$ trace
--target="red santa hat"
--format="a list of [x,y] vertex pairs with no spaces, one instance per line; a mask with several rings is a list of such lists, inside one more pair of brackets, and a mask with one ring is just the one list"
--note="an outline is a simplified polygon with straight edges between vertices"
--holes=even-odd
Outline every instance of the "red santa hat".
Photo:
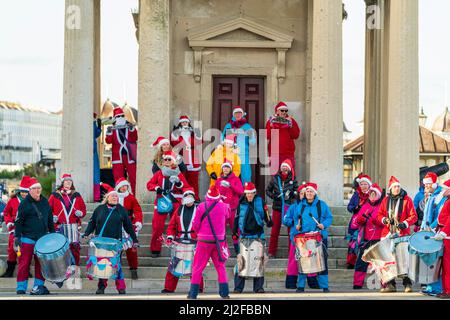
[[162,148],[161,147],[162,145],[166,143],[170,143],[169,139],[166,138],[162,136],[160,136],[153,142],[152,147]]
[[442,188],[446,190],[450,190],[450,179],[448,180],[447,180],[443,183]]
[[177,160],[177,155],[172,151],[166,151],[165,153],[164,151],[163,157],[162,155],[163,159],[168,159],[168,158],[173,160],[176,164]]
[[388,190],[390,190],[395,186],[401,186],[400,182],[399,181],[396,177],[392,176],[391,175],[388,185]]
[[231,171],[233,169],[233,165],[232,161],[231,161],[227,159],[225,159],[223,164],[221,166],[222,171],[224,167],[229,167]]
[[71,175],[72,174],[68,174],[66,173],[62,175],[60,179],[61,179],[61,183],[62,183],[67,180],[73,181],[73,179]]
[[377,183],[373,183],[370,188],[369,191],[373,191],[377,193],[379,198],[380,197],[382,196],[382,190],[380,186]]
[[254,184],[251,182],[245,182],[244,187],[244,193],[255,193],[257,191]]
[[186,197],[191,196],[195,197],[195,193],[194,189],[188,188],[190,189],[188,189],[183,193],[183,197]]
[[316,183],[308,182],[305,187],[305,190],[311,190],[316,194],[317,194],[318,188],[317,184]]
[[186,115],[183,115],[179,117],[179,119],[178,123],[185,122],[185,121],[190,123],[191,122],[190,118]]
[[206,197],[213,200],[217,200],[220,199],[221,196],[219,191],[215,184],[211,186],[210,187],[206,195]]
[[29,187],[30,177],[26,175],[22,177],[18,190],[20,192],[27,192],[29,191]]
[[284,102],[280,101],[274,108],[275,109],[275,113],[277,113],[278,110],[288,110],[288,106]]
[[123,109],[119,107],[115,107],[113,110],[113,117],[115,118],[119,116],[123,116],[125,115]]
[[365,174],[361,174],[357,177],[356,181],[359,185],[361,182],[365,182],[369,184],[370,187],[372,184],[372,180],[370,176]]
[[41,185],[39,181],[35,178],[30,178],[29,183],[29,189],[41,187]]
[[301,185],[298,187],[297,192],[299,193],[304,189],[305,189],[307,184],[305,184],[307,183],[303,181]]
[[425,176],[422,181],[424,185],[427,184],[432,184],[432,188],[435,189],[437,188],[438,184],[437,185],[438,175],[433,172],[428,172]]
[[235,144],[236,135],[232,134],[228,135],[227,135],[223,141],[224,144],[228,143],[229,144]]
[[106,192],[104,196],[105,201],[110,195],[114,194],[118,194],[117,190],[108,184],[106,183],[102,183],[101,181],[100,185],[106,190]]
[[116,182],[115,190],[118,191],[121,187],[126,186],[128,186],[129,190],[130,191],[131,191],[131,187],[129,182],[128,181],[128,180],[123,177],[121,178],[119,178]]
[[243,111],[242,107],[238,106],[235,106],[233,109],[233,113],[232,111],[233,117],[235,113],[240,112],[243,114],[244,114],[244,109]]

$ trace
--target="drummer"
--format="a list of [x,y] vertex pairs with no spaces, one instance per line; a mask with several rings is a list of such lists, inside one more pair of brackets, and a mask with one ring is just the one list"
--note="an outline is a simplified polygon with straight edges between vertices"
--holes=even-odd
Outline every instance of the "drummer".
[[[49,202],[53,215],[53,221],[55,224],[55,229],[57,229],[63,224],[76,224],[81,231],[81,220],[86,214],[86,205],[81,195],[76,191],[71,174],[63,174],[61,178],[61,185],[53,192],[49,198]],[[70,245],[70,249],[75,261],[75,265],[79,267],[80,257],[80,253],[81,247],[79,242],[72,242]]]
[[[235,217],[232,237],[235,241],[239,239],[239,234],[241,239],[261,239],[265,244],[264,223],[270,228],[273,224],[267,206],[262,198],[256,194],[256,188],[252,182],[246,182],[244,185],[244,190],[245,196],[241,198]],[[245,285],[245,277],[240,277],[237,271],[234,278],[235,286],[234,293],[242,293]],[[264,276],[253,278],[253,293],[265,293],[263,288],[264,282]]]
[[[133,241],[133,247],[138,248],[138,240],[135,233],[130,219],[127,212],[122,205],[119,204],[119,196],[117,191],[113,190],[106,194],[102,203],[94,211],[86,229],[82,237],[84,238],[88,237],[91,233],[98,235],[101,231],[106,221],[107,223],[102,234],[103,237],[111,238],[119,240],[122,240],[122,228],[130,235]],[[126,294],[126,285],[120,261],[119,260],[118,272],[115,284],[119,294]],[[107,286],[107,279],[99,279],[98,288],[95,294],[103,294]],[[106,220],[111,212],[113,212],[107,221]]]
[[19,264],[17,278],[17,287],[16,292],[18,295],[25,294],[27,289],[29,272],[32,259],[34,254],[35,272],[35,276],[33,288],[30,295],[46,295],[50,293],[44,285],[45,280],[41,272],[41,266],[39,261],[34,253],[34,247],[37,240],[49,232],[53,233],[55,232],[53,220],[52,210],[46,198],[41,195],[42,187],[36,178],[30,178],[29,183],[29,193],[20,204],[15,222],[15,246],[20,248],[21,256],[19,259]]
[[[319,231],[322,237],[322,241],[324,248],[325,270],[319,273],[318,274],[318,283],[323,292],[330,292],[328,285],[327,244],[327,240],[328,234],[327,229],[331,226],[333,218],[332,214],[327,204],[319,198],[317,184],[310,182],[305,185],[305,199],[297,204],[291,205],[287,213],[283,219],[283,224],[290,228],[290,239],[293,244],[296,242],[294,240],[297,235],[310,232]],[[296,293],[304,293],[307,276],[306,274],[300,273],[298,275],[297,288]],[[313,217],[310,216],[311,213]]]
[[[388,193],[381,203],[377,218],[379,222],[383,223],[384,227],[381,234],[382,239],[388,236],[398,235],[401,237],[410,235],[411,231],[410,227],[414,225],[418,218],[413,203],[412,199],[408,196],[406,191],[402,189],[399,180],[393,176],[391,176],[388,186]],[[385,293],[396,292],[396,287],[395,278],[383,286],[381,292]],[[408,277],[403,277],[403,283],[406,293],[412,292],[412,280]]]

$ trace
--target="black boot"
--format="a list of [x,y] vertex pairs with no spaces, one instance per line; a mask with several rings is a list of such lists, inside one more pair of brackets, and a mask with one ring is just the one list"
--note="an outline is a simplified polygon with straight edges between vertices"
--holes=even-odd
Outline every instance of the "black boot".
[[132,280],[137,280],[138,278],[138,276],[137,269],[130,269],[131,275]]
[[10,278],[14,277],[15,265],[16,267],[17,262],[13,261],[7,261],[7,269],[5,273],[2,277],[3,278]]

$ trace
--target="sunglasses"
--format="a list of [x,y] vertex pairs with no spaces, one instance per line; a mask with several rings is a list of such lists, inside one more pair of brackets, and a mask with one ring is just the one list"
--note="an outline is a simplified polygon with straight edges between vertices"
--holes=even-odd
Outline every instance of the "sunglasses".
[[119,115],[114,118],[124,118],[124,115]]
[[173,160],[171,158],[166,158],[162,160],[168,162],[171,161]]
[[287,110],[278,110],[283,113],[287,113],[289,111]]

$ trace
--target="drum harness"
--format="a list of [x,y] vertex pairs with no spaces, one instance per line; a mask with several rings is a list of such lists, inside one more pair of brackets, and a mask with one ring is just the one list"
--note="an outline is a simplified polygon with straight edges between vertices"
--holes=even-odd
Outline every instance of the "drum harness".
[[[221,262],[225,262],[226,260],[227,259],[223,258],[220,246],[220,242],[222,242],[226,241],[226,236],[223,240],[219,240],[215,231],[213,227],[210,215],[209,215],[211,211],[215,206],[218,202],[219,201],[215,201],[211,206],[207,208],[205,202],[205,211],[201,218],[201,223],[206,218],[208,218],[208,222],[209,224],[215,240],[214,242],[218,251],[218,255],[219,259]],[[199,241],[207,243],[211,243],[212,242],[199,240]]]
[[[69,213],[67,213],[67,209],[65,205],[64,199],[60,199],[60,201],[62,205],[63,208],[58,215],[58,219],[62,212],[64,212],[66,219],[67,224],[69,224],[69,219],[73,212],[74,206],[76,201],[76,197],[73,202],[72,204],[72,202],[70,198],[70,196],[68,199],[71,206],[70,209]],[[61,196],[62,198],[62,195]]]

